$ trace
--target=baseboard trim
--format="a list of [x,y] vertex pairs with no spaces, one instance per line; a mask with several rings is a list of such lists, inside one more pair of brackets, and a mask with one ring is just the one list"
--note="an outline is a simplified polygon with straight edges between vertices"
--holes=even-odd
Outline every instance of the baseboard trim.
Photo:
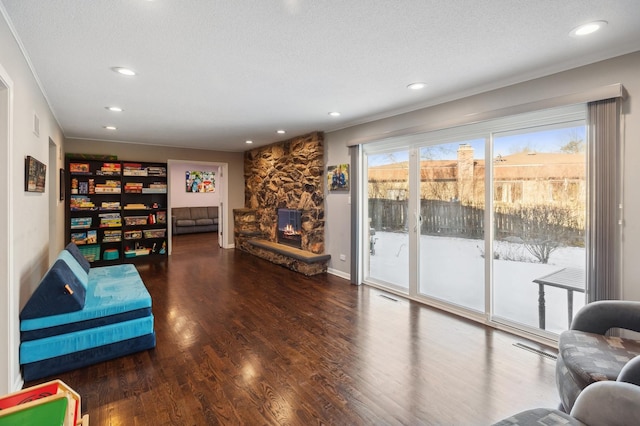
[[18,375],[15,380],[13,386],[13,390],[10,392],[16,392],[22,389],[24,385],[24,381],[22,377],[22,375]]
[[347,280],[350,280],[350,274],[345,272],[341,271],[331,268],[327,268],[327,273],[343,278]]

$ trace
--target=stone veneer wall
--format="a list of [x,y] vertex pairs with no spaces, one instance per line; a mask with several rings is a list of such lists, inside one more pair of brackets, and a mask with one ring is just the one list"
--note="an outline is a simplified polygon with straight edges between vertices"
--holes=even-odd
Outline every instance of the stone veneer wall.
[[285,141],[247,151],[244,157],[245,189],[245,207],[255,211],[256,226],[263,238],[277,243],[277,208],[302,209],[302,249],[318,254],[324,253],[324,192],[323,133],[315,132]]

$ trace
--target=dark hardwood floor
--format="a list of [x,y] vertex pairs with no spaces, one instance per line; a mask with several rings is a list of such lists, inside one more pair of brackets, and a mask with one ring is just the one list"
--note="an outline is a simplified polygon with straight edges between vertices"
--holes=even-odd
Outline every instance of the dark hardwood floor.
[[155,349],[62,374],[58,377],[82,395],[83,413],[89,413],[91,426],[110,425],[281,425],[486,425],[522,410],[535,407],[556,407],[559,401],[554,384],[554,361],[514,346],[521,339],[394,296],[397,301],[384,297],[381,291],[364,286],[358,287],[329,274],[309,278],[239,251],[219,249],[212,234],[182,235],[174,238],[174,253],[167,262],[138,267],[153,299],[157,345]]

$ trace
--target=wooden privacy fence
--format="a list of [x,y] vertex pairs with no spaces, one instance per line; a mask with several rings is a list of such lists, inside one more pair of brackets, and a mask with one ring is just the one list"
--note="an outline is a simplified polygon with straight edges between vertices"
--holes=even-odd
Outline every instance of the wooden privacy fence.
[[[495,235],[497,239],[502,240],[514,237],[529,241],[533,239],[539,239],[552,240],[565,245],[578,246],[582,245],[584,240],[584,230],[574,226],[566,226],[560,223],[569,221],[562,218],[555,207],[544,206],[525,209],[520,208],[516,211],[505,213],[494,213]],[[458,202],[451,202],[435,200],[421,200],[420,211],[422,218],[421,235],[437,235],[477,239],[484,237],[484,209],[463,205]],[[374,199],[369,199],[369,206],[370,226],[379,231],[390,231],[400,232],[408,230],[408,201],[404,200]],[[556,216],[547,214],[552,209]]]

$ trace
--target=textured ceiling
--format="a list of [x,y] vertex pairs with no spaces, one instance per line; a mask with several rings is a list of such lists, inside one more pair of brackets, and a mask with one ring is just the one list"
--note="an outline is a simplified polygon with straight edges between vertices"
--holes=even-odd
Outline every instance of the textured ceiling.
[[[523,81],[631,52],[640,50],[640,6],[637,0],[274,0],[0,0],[0,7],[22,45],[56,117],[67,137],[236,151],[246,151],[248,138],[257,146],[316,130],[329,131]],[[582,39],[568,37],[570,29],[595,19],[609,21],[605,29]],[[123,77],[111,71],[114,66],[130,67],[140,74],[135,77]],[[429,84],[423,91],[407,91],[406,85],[419,80]],[[116,114],[104,108],[113,104],[126,111]],[[328,111],[341,111],[340,118],[329,117]],[[114,132],[103,129],[105,125],[118,126]],[[286,129],[286,135],[276,135],[276,129]]]

